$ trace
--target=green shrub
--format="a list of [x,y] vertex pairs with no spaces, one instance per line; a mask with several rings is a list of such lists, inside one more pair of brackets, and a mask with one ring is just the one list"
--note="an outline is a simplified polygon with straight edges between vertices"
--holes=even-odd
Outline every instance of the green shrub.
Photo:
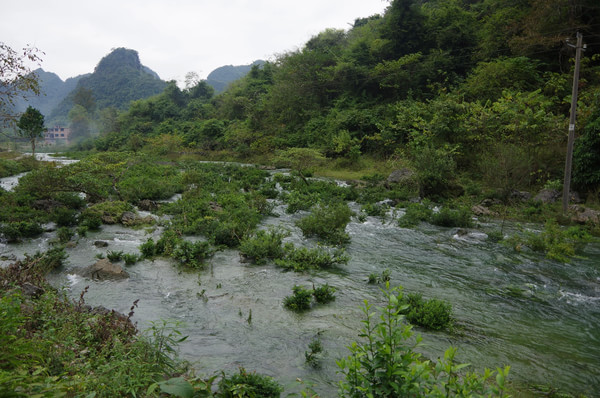
[[330,286],[326,283],[327,284],[316,287],[313,287],[313,295],[317,303],[321,304],[325,304],[335,300],[335,291],[336,291],[335,287]]
[[545,223],[544,229],[541,233],[527,232],[522,236],[518,235],[513,235],[505,240],[505,244],[512,247],[516,250],[520,250],[523,245],[528,247],[534,251],[545,253],[547,258],[562,262],[568,262],[570,258],[574,257],[581,246],[589,241],[592,237],[587,232],[577,227],[571,227],[567,229],[562,229],[555,220],[550,220]]
[[290,233],[279,228],[272,228],[267,231],[263,230],[257,231],[253,236],[247,237],[241,241],[239,250],[241,255],[246,259],[255,263],[260,264],[268,260],[280,259],[285,255],[282,245],[283,239],[289,235]]
[[156,254],[157,256],[157,250],[156,245],[153,239],[152,238],[148,238],[146,242],[142,243],[139,248],[142,256],[144,258],[153,258]]
[[136,263],[139,259],[139,258],[136,254],[128,253],[124,253],[122,257],[126,265],[132,265]]
[[163,231],[161,236],[156,243],[155,250],[155,255],[160,255],[171,256],[177,246],[182,240],[180,236],[175,230],[171,229],[167,229]]
[[361,206],[361,212],[369,216],[375,217],[379,217],[385,219],[390,206],[386,204],[374,203],[368,203]]
[[35,270],[40,272],[40,273],[44,274],[59,268],[63,265],[64,261],[68,256],[62,246],[57,246],[50,249],[45,252],[36,252],[32,257],[25,253],[25,259],[24,263],[33,266]]
[[284,246],[284,257],[280,259],[275,259],[275,263],[279,266],[299,272],[305,271],[311,269],[318,269],[329,268],[335,265],[342,264],[346,264],[350,258],[343,249],[336,249],[331,252],[320,246],[315,248],[310,249],[305,247],[296,248],[291,242]]
[[213,253],[209,243],[205,241],[192,242],[186,241],[180,241],[173,252],[172,256],[178,261],[180,265],[193,268],[201,268],[203,264],[203,261]]
[[459,373],[459,370],[469,365],[455,363],[456,349],[450,348],[445,352],[444,357],[435,364],[423,359],[414,349],[422,342],[419,336],[414,343],[410,343],[413,333],[410,325],[402,324],[403,316],[399,313],[407,307],[398,304],[402,302],[403,296],[401,288],[389,289],[389,285],[385,291],[386,297],[386,305],[376,310],[366,302],[363,308],[364,317],[363,326],[359,333],[363,339],[348,346],[351,355],[336,362],[345,378],[340,383],[340,396],[357,397],[430,397],[467,396],[503,396],[507,391],[505,380],[510,368],[497,369],[495,381],[491,379],[495,372],[486,369],[483,375],[475,373]]
[[487,231],[487,240],[495,243],[500,242],[504,239],[504,235],[502,231],[498,230]]
[[86,212],[84,211],[80,218],[80,226],[86,227],[90,230],[94,231],[99,230],[102,224],[102,217],[100,213],[94,212]]
[[283,303],[285,307],[293,311],[300,312],[306,311],[310,309],[311,305],[312,295],[312,291],[309,290],[301,286],[295,285],[292,290],[294,295],[285,297]]
[[320,339],[317,338],[309,343],[308,347],[310,351],[305,351],[305,360],[307,364],[314,368],[319,368],[321,364],[320,363],[320,355],[323,351],[323,347]]
[[439,212],[431,214],[431,223],[438,226],[447,227],[455,227],[468,228],[473,226],[472,215],[469,209],[465,208],[453,209],[446,207],[442,207]]
[[295,223],[302,230],[304,237],[317,237],[330,244],[339,245],[348,243],[350,239],[349,235],[344,230],[354,214],[345,203],[339,203],[326,206],[320,205],[313,207],[310,214]]
[[409,305],[406,310],[400,312],[406,315],[406,319],[412,324],[424,327],[428,329],[439,330],[451,328],[453,322],[452,317],[452,308],[449,303],[436,299],[424,300],[421,294],[415,293],[403,297],[402,303]]
[[39,223],[32,221],[17,221],[15,222],[10,222],[6,223],[0,227],[0,232],[8,242],[15,242],[20,240],[24,238],[31,238],[40,235],[43,231],[43,230]]
[[426,204],[415,203],[411,203],[406,207],[405,214],[399,218],[398,223],[399,227],[408,228],[414,227],[423,221],[429,222],[433,213],[432,209]]
[[220,382],[217,395],[218,397],[227,398],[279,398],[283,390],[282,386],[270,377],[258,374],[254,372],[250,373],[243,368],[239,368],[239,373],[229,376],[224,376]]
[[53,215],[53,219],[59,227],[65,227],[72,226],[77,224],[77,211],[63,207],[59,207],[54,210]]
[[70,228],[66,227],[62,227],[57,230],[57,237],[60,243],[66,243],[70,241],[74,234],[72,230]]
[[112,262],[116,262],[120,261],[123,257],[123,251],[111,251],[109,250],[106,255],[108,259]]

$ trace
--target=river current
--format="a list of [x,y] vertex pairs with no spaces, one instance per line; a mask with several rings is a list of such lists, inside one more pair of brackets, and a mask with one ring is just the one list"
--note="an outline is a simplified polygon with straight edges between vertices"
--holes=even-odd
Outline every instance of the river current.
[[[354,220],[346,227],[352,241],[346,248],[352,260],[334,270],[305,273],[286,272],[271,264],[258,266],[243,263],[235,250],[220,251],[208,260],[204,271],[183,272],[169,259],[144,260],[126,268],[131,278],[119,281],[95,281],[78,276],[78,270],[95,262],[97,256],[111,250],[137,254],[139,245],[150,237],[159,238],[161,230],[130,229],[119,225],[104,225],[100,231],[90,233],[67,251],[69,256],[64,267],[48,276],[52,284],[65,288],[74,299],[89,285],[85,303],[128,313],[133,301],[139,300],[133,319],[142,331],[160,320],[177,321],[177,329],[189,338],[179,346],[181,356],[192,363],[197,373],[210,375],[221,370],[230,373],[241,367],[275,377],[290,392],[301,390],[298,378],[325,397],[335,396],[340,375],[335,360],[348,354],[347,346],[357,339],[362,317],[361,306],[364,300],[376,305],[383,302],[382,285],[367,284],[369,274],[390,270],[392,286],[402,285],[406,293],[419,292],[426,298],[439,298],[451,303],[459,326],[458,333],[430,332],[414,328],[426,344],[419,349],[427,358],[436,359],[450,346],[458,347],[458,361],[472,363],[472,371],[511,365],[509,379],[517,385],[548,384],[566,391],[594,396],[600,388],[600,246],[597,242],[586,245],[580,257],[566,264],[550,260],[537,253],[519,252],[497,243],[488,242],[483,231],[499,226],[480,223],[466,234],[453,228],[442,228],[424,224],[412,229],[400,228],[390,217],[386,219],[368,217],[364,223]],[[335,301],[300,314],[286,310],[281,303],[295,285],[313,285],[328,283],[337,289]],[[47,232],[38,238],[19,244],[0,244],[1,265],[6,265],[16,257],[47,249],[55,232]],[[292,232],[287,239],[297,245],[315,246],[316,241],[304,239],[294,222],[308,213],[285,214],[285,206],[278,203],[274,212],[280,216],[266,219],[261,228],[277,224]],[[319,337],[325,351],[319,369],[306,364],[304,355],[309,343]],[[93,243],[99,240],[108,241],[108,248],[97,248]],[[540,229],[540,224],[520,227]],[[504,230],[509,235],[516,224]]]

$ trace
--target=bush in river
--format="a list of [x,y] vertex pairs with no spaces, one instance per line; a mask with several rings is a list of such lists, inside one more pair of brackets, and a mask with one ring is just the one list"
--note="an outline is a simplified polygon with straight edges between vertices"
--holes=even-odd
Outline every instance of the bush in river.
[[279,398],[283,391],[283,387],[270,377],[254,373],[247,372],[244,368],[240,368],[239,373],[228,376],[224,375],[222,379],[219,383],[219,388],[217,396],[221,398],[249,398],[253,397],[270,398]]
[[409,306],[404,310],[399,312],[405,315],[407,319],[411,324],[421,326],[428,329],[437,330],[447,329],[451,328],[453,323],[452,312],[452,307],[449,303],[436,299],[425,300],[420,293],[413,293],[402,297],[402,303]]
[[335,291],[336,291],[335,287],[330,286],[326,283],[327,284],[316,287],[313,286],[313,295],[317,303],[321,304],[325,304],[335,300]]
[[293,295],[285,297],[283,303],[284,307],[297,312],[301,312],[309,310],[311,306],[312,296],[312,292],[309,290],[301,286],[295,285],[292,290]]
[[[336,361],[345,379],[340,382],[340,397],[423,397],[474,396],[505,396],[507,389],[505,383],[510,367],[498,368],[496,372],[486,369],[482,375],[475,373],[458,373],[468,364],[459,364],[455,362],[456,349],[450,347],[445,353],[443,359],[438,359],[437,363],[422,359],[421,355],[414,350],[422,341],[418,335],[415,343],[410,343],[413,333],[410,326],[402,323],[403,317],[401,312],[408,307],[401,304],[403,297],[401,288],[389,289],[389,284],[385,290],[386,302],[383,307],[375,309],[366,302],[362,310],[364,314],[363,327],[359,333],[364,339],[349,345],[350,356]],[[496,374],[495,382],[491,378]]]
[[245,237],[241,242],[239,250],[241,255],[246,259],[260,265],[268,260],[280,259],[284,256],[283,241],[285,237],[289,236],[289,232],[285,231],[280,228],[272,228],[267,231],[263,230],[259,230],[252,236]]
[[275,263],[279,266],[299,272],[305,271],[311,269],[318,269],[329,268],[338,264],[346,264],[350,258],[343,249],[336,249],[331,252],[322,247],[310,248],[303,247],[297,248],[291,243],[284,245],[284,258],[276,259]]
[[37,222],[31,221],[17,221],[6,223],[0,226],[0,232],[3,236],[8,242],[15,242],[20,240],[24,238],[31,238],[40,235],[43,231],[42,227]]
[[193,268],[201,268],[204,260],[213,253],[209,243],[204,241],[193,242],[185,241],[180,241],[173,252],[172,257],[176,259],[181,265]]
[[445,227],[454,227],[467,228],[472,227],[473,224],[471,211],[467,208],[463,208],[453,209],[446,207],[442,207],[439,212],[432,214],[430,222],[434,225]]
[[406,207],[404,216],[399,218],[398,222],[399,226],[405,228],[409,228],[417,226],[420,222],[424,221],[428,222],[433,214],[433,210],[429,206],[428,204],[411,203]]
[[304,237],[317,237],[324,240],[327,244],[340,245],[347,244],[350,240],[349,236],[344,230],[354,214],[345,203],[337,203],[329,205],[318,205],[313,207],[310,214],[295,223],[302,230]]

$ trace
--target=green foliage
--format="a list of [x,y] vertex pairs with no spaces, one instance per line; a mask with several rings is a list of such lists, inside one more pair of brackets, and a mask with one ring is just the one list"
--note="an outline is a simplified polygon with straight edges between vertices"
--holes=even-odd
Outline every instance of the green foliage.
[[[423,359],[416,349],[421,344],[421,338],[417,336],[416,343],[410,343],[413,333],[410,325],[403,325],[401,312],[407,309],[407,305],[402,305],[403,297],[402,291],[397,288],[391,289],[387,286],[385,306],[375,310],[365,301],[363,326],[359,335],[363,337],[363,341],[352,343],[349,347],[350,355],[337,361],[345,380],[340,381],[340,395],[351,397],[403,397],[420,396],[437,397],[460,396],[505,396],[507,389],[505,382],[509,367],[492,372],[486,369],[482,375],[475,373],[462,373],[467,364],[456,364],[455,359],[456,349],[451,348],[446,351],[443,358],[434,363]],[[496,382],[488,380],[496,373]]]
[[354,214],[345,203],[339,203],[324,206],[320,205],[313,207],[310,214],[295,223],[302,231],[305,237],[317,237],[324,240],[327,244],[342,245],[348,243],[350,239],[349,235],[345,231],[346,225],[350,222],[351,218]]
[[309,310],[311,306],[312,296],[312,291],[305,288],[301,286],[295,285],[292,290],[293,295],[285,297],[283,303],[284,307],[293,311],[298,312],[303,312]]
[[421,326],[428,329],[436,330],[451,329],[453,323],[452,308],[449,303],[436,299],[424,300],[421,294],[413,293],[404,296],[402,303],[409,306],[401,312],[411,324]]
[[278,266],[300,272],[306,271],[312,269],[327,269],[339,264],[346,264],[350,258],[343,249],[328,250],[322,247],[310,248],[303,247],[297,248],[293,244],[289,243],[284,245],[284,254],[283,258],[275,259],[275,262]]
[[585,127],[581,136],[576,140],[573,155],[573,182],[575,186],[588,192],[592,192],[600,188],[600,113],[597,113]]
[[391,279],[391,272],[389,269],[385,269],[379,275],[376,273],[371,273],[368,278],[368,282],[369,284],[373,284],[388,283]]
[[285,237],[289,236],[289,232],[276,228],[271,228],[267,231],[263,230],[258,231],[252,236],[245,237],[240,244],[239,251],[243,258],[258,264],[264,263],[268,260],[280,259],[284,257],[283,240]]
[[121,261],[121,260],[123,257],[123,251],[115,251],[109,250],[106,255],[107,258],[112,262],[116,262]]
[[247,372],[244,368],[240,368],[238,373],[228,376],[224,376],[219,383],[219,388],[217,396],[221,398],[232,398],[236,397],[243,398],[261,397],[268,398],[279,398],[283,390],[282,386],[270,377],[258,374],[254,372]]
[[126,265],[132,265],[136,263],[139,259],[138,255],[131,253],[125,253],[121,256],[124,261]]
[[527,232],[522,236],[518,235],[514,235],[510,237],[505,241],[507,245],[511,246],[516,250],[521,250],[522,245],[528,246],[531,250],[544,253],[547,258],[562,262],[568,262],[570,258],[574,257],[582,244],[590,241],[591,235],[579,227],[571,227],[567,229],[561,228],[555,220],[550,220],[545,223],[544,229],[541,233]]
[[[136,334],[136,329],[130,320],[133,312],[127,317],[113,312],[90,311],[85,304],[83,291],[78,301],[74,302],[45,282],[42,276],[39,261],[42,257],[34,256],[0,269],[0,279],[5,282],[0,287],[0,396],[91,396],[104,397],[144,395],[152,384],[163,379],[163,375],[183,372],[182,364],[173,360],[171,351],[166,350],[167,345],[174,349],[172,344],[182,340],[173,338],[173,332],[165,331],[153,333],[149,339],[141,338]],[[32,297],[21,293],[26,284],[35,286],[39,289]]]
[[203,262],[207,257],[211,256],[213,252],[208,242],[204,241],[191,242],[187,241],[181,241],[177,246],[173,252],[173,256],[181,265],[192,268],[200,268],[203,266]]
[[335,300],[335,294],[336,288],[331,286],[327,283],[317,287],[313,287],[313,295],[317,303],[321,304],[325,304]]
[[0,232],[3,236],[8,242],[15,242],[20,240],[24,238],[31,238],[40,235],[43,231],[42,227],[38,223],[34,221],[17,221],[6,223],[0,226]]
[[316,338],[309,343],[308,347],[310,351],[305,351],[305,360],[307,364],[314,368],[318,368],[321,366],[320,359],[320,355],[323,351],[322,341],[318,338]]
[[139,248],[142,256],[144,258],[153,258],[157,253],[158,255],[156,245],[153,239],[152,238],[148,238],[146,242],[142,243]]
[[41,114],[40,111],[30,106],[29,105],[17,123],[17,126],[20,130],[20,135],[28,139],[31,143],[32,151],[33,155],[35,155],[35,145],[36,139],[41,137],[44,130],[44,115]]
[[468,228],[473,226],[472,215],[471,211],[465,207],[459,207],[458,209],[454,209],[447,207],[442,207],[439,211],[431,214],[430,222],[435,225],[446,227],[455,227]]
[[417,226],[420,222],[424,221],[428,222],[431,218],[433,211],[428,204],[414,203],[409,203],[405,210],[405,214],[398,219],[399,226],[405,228],[409,228]]
[[66,227],[60,227],[57,231],[57,237],[59,242],[63,244],[69,242],[73,236],[74,234],[72,230],[70,228]]

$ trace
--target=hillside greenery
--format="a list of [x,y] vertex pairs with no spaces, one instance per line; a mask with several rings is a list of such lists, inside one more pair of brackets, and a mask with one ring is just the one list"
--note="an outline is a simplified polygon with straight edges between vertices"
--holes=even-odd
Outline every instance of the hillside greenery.
[[[247,75],[216,97],[203,80],[182,90],[170,82],[162,93],[149,99],[136,101],[103,129],[100,137],[81,144],[79,149],[112,150],[137,150],[145,146],[178,152],[195,152],[270,163],[276,154],[293,148],[310,148],[338,167],[360,170],[370,158],[398,161],[417,171],[423,196],[455,196],[462,192],[458,176],[465,176],[502,191],[537,186],[562,177],[568,122],[574,50],[564,42],[580,30],[589,44],[582,61],[577,126],[578,135],[598,119],[600,74],[599,34],[600,11],[592,0],[473,1],[451,0],[420,1],[393,0],[383,14],[357,19],[348,31],[328,29],[311,38],[301,49],[283,54],[261,66],[255,64]],[[599,188],[593,171],[588,168],[597,161],[598,154],[581,149],[576,152],[577,188],[592,194]]]

